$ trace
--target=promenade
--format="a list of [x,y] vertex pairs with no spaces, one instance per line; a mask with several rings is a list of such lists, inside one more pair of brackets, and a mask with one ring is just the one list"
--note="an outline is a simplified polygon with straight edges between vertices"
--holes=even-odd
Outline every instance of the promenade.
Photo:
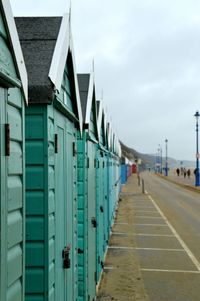
[[[162,175],[145,172],[140,174],[140,185],[139,187],[137,175],[132,175],[128,180],[127,184],[122,187],[121,200],[118,207],[117,213],[110,240],[103,273],[97,296],[97,301],[108,301],[112,300],[117,301],[170,301],[174,300],[179,301],[185,300],[190,301],[196,301],[200,293],[198,283],[200,276],[200,264],[196,264],[199,260],[198,256],[199,252],[196,250],[197,240],[196,232],[193,230],[199,228],[199,218],[195,216],[199,209],[199,196],[193,191],[200,191],[199,188],[194,186],[194,176],[192,175],[190,179],[170,173],[168,177]],[[156,199],[166,215],[167,219],[159,210],[151,196]],[[149,192],[143,194],[142,180],[144,179],[144,189]],[[180,237],[182,237],[190,248],[186,248]],[[195,257],[196,254],[195,266],[190,259]],[[170,183],[177,183],[177,187]],[[191,290],[195,282],[195,289]],[[173,225],[178,231],[178,233],[174,230]],[[183,296],[187,296],[186,300]]]
[[196,191],[200,191],[200,187],[195,187],[195,177],[193,172],[192,172],[190,177],[188,178],[187,176],[185,177],[182,175],[177,176],[177,175],[174,170],[172,171],[170,171],[167,177],[163,174],[156,173],[158,174],[155,175],[165,178],[167,180],[177,184],[183,187]]
[[111,300],[118,301],[131,301],[135,300],[140,301],[147,301],[149,300],[145,292],[143,281],[139,265],[139,261],[136,249],[136,236],[134,236],[134,230],[135,212],[133,204],[133,200],[138,201],[144,200],[146,197],[141,190],[141,186],[138,186],[137,175],[132,175],[128,180],[127,184],[122,187],[121,200],[118,207],[116,219],[112,231],[103,274],[101,283],[99,289],[97,299],[99,301],[107,301]]

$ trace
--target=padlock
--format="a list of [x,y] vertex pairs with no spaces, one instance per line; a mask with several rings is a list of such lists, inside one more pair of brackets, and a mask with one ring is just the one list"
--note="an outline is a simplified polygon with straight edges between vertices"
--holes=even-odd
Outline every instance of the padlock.
[[98,227],[97,226],[97,222],[95,218],[96,217],[92,217],[91,222],[94,228]]
[[70,267],[70,257],[69,259],[70,251],[70,246],[68,246],[64,248],[62,252],[63,264],[63,268],[65,269],[69,269]]
[[64,259],[63,262],[63,268],[65,269],[69,269],[70,267],[70,258],[68,257]]

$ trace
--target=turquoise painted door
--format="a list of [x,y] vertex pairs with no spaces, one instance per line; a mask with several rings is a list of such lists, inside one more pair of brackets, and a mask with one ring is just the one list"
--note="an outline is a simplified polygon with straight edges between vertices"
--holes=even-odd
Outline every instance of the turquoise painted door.
[[55,275],[56,279],[55,283],[56,289],[56,296],[55,300],[66,301],[68,288],[67,283],[67,274],[66,269],[63,268],[63,258],[62,253],[64,249],[67,245],[67,230],[66,215],[67,207],[66,200],[67,202],[66,193],[66,169],[65,150],[66,152],[65,143],[65,120],[62,115],[56,112],[55,119],[55,135],[57,135],[57,149],[55,159],[55,183],[56,215],[56,231],[55,235],[56,239],[55,243],[56,247],[56,271]]
[[97,221],[97,281],[99,281],[100,276],[102,268],[103,268],[104,252],[105,251],[104,246],[104,195],[104,180],[103,175],[104,177],[103,170],[103,159],[98,150],[98,167],[96,170],[97,178],[96,176],[97,184],[97,190],[96,188],[97,194],[97,198],[96,203],[97,209],[96,207]]
[[94,165],[95,159],[95,154],[96,150],[95,146],[92,142],[88,141],[88,158],[89,162],[88,173],[88,301],[93,301],[95,297],[96,293],[96,228],[95,224],[96,220],[96,177],[95,163]]
[[[97,275],[97,283],[99,278],[100,272],[100,267],[101,257],[100,252],[101,246],[100,237],[100,233],[102,229],[101,227],[100,229],[100,212],[99,207],[100,209],[101,190],[101,186],[100,179],[101,175],[100,172],[100,168],[96,168],[96,217],[97,221],[96,238],[96,257]],[[100,162],[98,160],[98,154],[96,160],[97,164],[97,166]],[[97,149],[97,151],[97,155],[99,152]]]
[[0,185],[0,212],[1,210],[0,227],[1,231],[0,232],[0,262],[1,266],[0,273],[0,300],[4,300],[6,295],[7,283],[6,275],[7,275],[6,267],[7,259],[6,248],[7,250],[6,243],[6,227],[7,223],[6,208],[6,199],[5,195],[6,191],[5,190],[6,186],[5,161],[5,156],[4,152],[5,146],[4,132],[5,116],[5,92],[3,88],[0,88],[0,156],[0,174],[1,178]]
[[77,280],[78,282],[77,258],[78,254],[77,253],[77,206],[76,187],[77,189],[76,180],[76,147],[75,140],[76,138],[75,133],[74,124],[67,120],[66,143],[66,152],[67,174],[65,180],[67,183],[67,192],[66,196],[67,202],[67,244],[71,247],[70,252],[71,268],[67,270],[67,301],[73,301],[77,300],[78,291],[78,287]]
[[104,224],[104,239],[105,249],[108,244],[109,229],[108,223],[109,219],[108,214],[109,214],[108,207],[109,202],[107,201],[109,200],[108,195],[108,170],[107,161],[107,157],[106,154],[103,158],[103,170],[104,178],[103,176],[104,182],[103,180],[104,184],[103,186],[104,190]]
[[[77,209],[76,198],[76,168],[75,145],[75,141],[76,137],[73,123],[69,121],[57,111],[55,113],[55,133],[57,136],[57,149],[55,165],[56,193],[56,260],[57,264],[56,273],[56,285],[57,287],[56,300],[73,301],[77,300],[77,245],[77,218],[76,213]],[[68,250],[69,265],[64,268],[63,250],[69,249]]]

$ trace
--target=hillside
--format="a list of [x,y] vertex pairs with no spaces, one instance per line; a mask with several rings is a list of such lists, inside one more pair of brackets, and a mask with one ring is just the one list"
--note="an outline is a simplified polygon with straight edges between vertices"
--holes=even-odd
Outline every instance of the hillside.
[[[127,146],[122,142],[120,140],[122,151],[122,155],[126,157],[130,160],[132,160],[134,161],[140,158],[142,162],[142,167],[145,168],[153,168],[155,167],[156,157],[158,155],[154,154],[145,154],[137,152],[136,150]],[[188,167],[192,168],[195,167],[195,161],[181,160],[177,160],[170,157],[168,159],[168,164],[169,168],[174,168],[182,166],[188,168]],[[162,161],[163,167],[165,164],[165,159],[163,156]]]

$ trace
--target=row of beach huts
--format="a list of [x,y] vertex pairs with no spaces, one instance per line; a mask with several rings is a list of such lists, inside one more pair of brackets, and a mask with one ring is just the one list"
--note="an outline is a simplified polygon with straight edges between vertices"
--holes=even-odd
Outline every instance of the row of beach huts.
[[9,0],[0,0],[0,170],[1,174],[0,195],[1,222],[0,229],[0,301],[95,301],[97,288],[101,277],[110,234],[114,220],[120,192],[122,174],[126,173],[126,183],[128,172],[122,170],[121,160],[121,146],[100,100],[96,99],[94,74],[76,74],[75,61],[69,16],[67,14],[62,17],[20,17],[13,19]]

